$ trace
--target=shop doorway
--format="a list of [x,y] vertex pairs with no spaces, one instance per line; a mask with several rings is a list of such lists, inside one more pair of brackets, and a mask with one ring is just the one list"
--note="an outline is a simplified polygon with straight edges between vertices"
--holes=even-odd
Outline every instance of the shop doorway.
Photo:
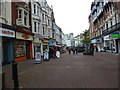
[[9,64],[10,63],[14,60],[13,49],[13,40],[12,39],[3,37],[2,40],[2,48],[3,46],[2,50],[2,54],[3,58],[2,56],[2,60],[3,66],[5,64]]

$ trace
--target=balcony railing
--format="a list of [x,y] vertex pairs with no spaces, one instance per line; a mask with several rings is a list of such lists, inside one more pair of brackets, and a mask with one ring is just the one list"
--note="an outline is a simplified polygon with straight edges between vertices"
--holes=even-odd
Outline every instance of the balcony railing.
[[118,30],[119,28],[120,30],[120,22],[116,24],[107,29],[103,30],[102,33],[104,35],[106,35]]

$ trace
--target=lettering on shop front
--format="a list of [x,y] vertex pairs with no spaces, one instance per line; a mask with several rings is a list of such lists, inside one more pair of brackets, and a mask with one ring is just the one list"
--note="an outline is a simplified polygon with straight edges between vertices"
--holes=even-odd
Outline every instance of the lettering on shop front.
[[10,29],[0,28],[0,36],[13,37],[15,37],[15,31],[9,30]]
[[24,35],[23,33],[22,38],[27,39],[31,38],[28,36],[30,35],[25,34]]
[[2,30],[2,33],[5,34],[14,35],[13,32],[7,31]]

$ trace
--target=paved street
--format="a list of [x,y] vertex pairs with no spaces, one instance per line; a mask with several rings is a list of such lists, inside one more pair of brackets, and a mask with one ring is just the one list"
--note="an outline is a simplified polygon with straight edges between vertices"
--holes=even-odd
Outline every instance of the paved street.
[[[117,88],[118,86],[118,55],[116,55],[111,53],[101,52],[97,52],[99,53],[95,53],[95,56],[81,55],[83,54],[72,55],[74,54],[69,55],[68,53],[62,54],[61,58],[57,59],[52,59],[49,61],[45,61],[41,64],[34,64],[34,60],[29,60],[22,62],[21,61],[18,65],[19,79],[20,87],[23,88]],[[5,79],[7,89],[8,88],[12,88],[13,86],[11,79],[11,65],[5,65],[7,66],[3,66],[3,72],[7,73],[6,74]]]

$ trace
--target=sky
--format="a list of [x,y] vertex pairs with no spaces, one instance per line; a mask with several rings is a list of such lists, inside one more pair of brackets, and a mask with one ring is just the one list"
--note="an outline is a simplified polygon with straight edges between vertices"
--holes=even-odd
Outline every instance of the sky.
[[50,7],[52,4],[54,13],[55,20],[57,25],[62,29],[63,33],[67,34],[72,33],[74,33],[74,37],[75,36],[81,33],[85,30],[89,28],[88,15],[89,17],[91,10],[90,12],[91,2],[95,0],[47,0],[47,1]]

